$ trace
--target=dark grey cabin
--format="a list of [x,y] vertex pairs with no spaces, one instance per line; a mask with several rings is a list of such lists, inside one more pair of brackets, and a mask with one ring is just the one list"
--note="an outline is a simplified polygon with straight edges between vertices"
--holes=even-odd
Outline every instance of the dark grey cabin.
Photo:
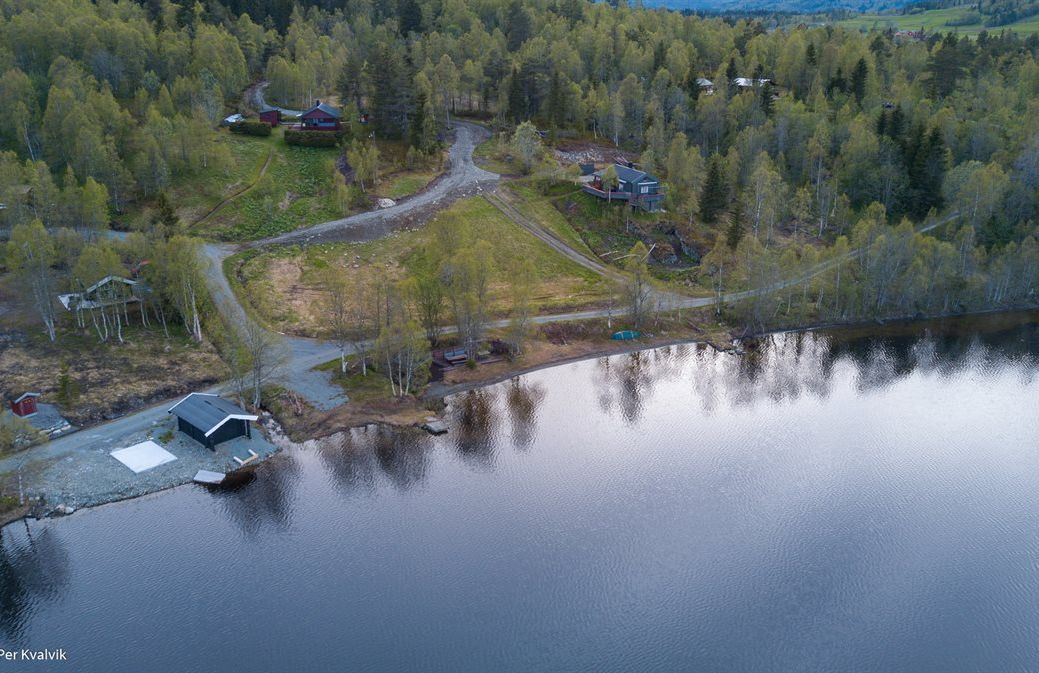
[[258,416],[248,413],[236,405],[214,394],[198,393],[191,393],[167,411],[178,418],[178,430],[212,450],[218,444],[240,436],[252,437],[250,422],[258,420]]
[[630,201],[632,205],[648,212],[660,210],[664,199],[659,180],[654,176],[645,172],[623,164],[615,164],[614,168],[618,178],[618,183],[614,189],[607,190],[603,184],[602,179],[605,170],[597,171],[592,182],[582,186],[585,192],[609,201]]

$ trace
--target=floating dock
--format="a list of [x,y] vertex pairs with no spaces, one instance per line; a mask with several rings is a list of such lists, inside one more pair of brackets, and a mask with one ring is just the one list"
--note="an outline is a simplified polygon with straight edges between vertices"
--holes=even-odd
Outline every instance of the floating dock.
[[209,485],[219,485],[225,480],[226,474],[222,473],[204,470],[199,470],[193,478],[194,482]]
[[436,435],[441,435],[448,432],[448,428],[447,424],[440,420],[434,419],[430,419],[421,427],[431,434]]

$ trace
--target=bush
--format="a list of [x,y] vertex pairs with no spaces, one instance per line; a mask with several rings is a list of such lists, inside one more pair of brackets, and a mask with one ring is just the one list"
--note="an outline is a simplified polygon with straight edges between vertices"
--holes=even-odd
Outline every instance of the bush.
[[284,139],[287,144],[308,147],[336,147],[344,136],[343,131],[314,131],[287,129],[284,134]]
[[232,133],[255,136],[267,137],[271,135],[272,130],[270,125],[265,122],[253,120],[246,120],[230,124],[229,128]]

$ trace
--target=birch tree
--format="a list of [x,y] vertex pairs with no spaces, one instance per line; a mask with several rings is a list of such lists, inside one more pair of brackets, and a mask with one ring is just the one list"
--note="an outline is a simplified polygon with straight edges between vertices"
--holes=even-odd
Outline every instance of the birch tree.
[[178,311],[188,332],[197,343],[202,341],[201,317],[205,296],[205,283],[203,275],[203,264],[201,256],[200,242],[196,239],[184,236],[173,236],[159,251],[161,270],[160,274],[162,294]]
[[288,353],[284,342],[279,336],[268,331],[251,319],[247,319],[240,327],[241,348],[245,351],[240,355],[246,356],[244,361],[248,363],[249,384],[251,388],[253,408],[258,408],[262,400],[262,387],[279,377],[288,361]]
[[412,390],[423,382],[430,360],[429,347],[418,324],[408,319],[403,311],[395,311],[389,322],[383,326],[375,343],[376,356],[384,367],[391,384],[393,395],[400,398],[410,395]]
[[14,227],[7,248],[7,264],[16,277],[20,279],[23,285],[29,288],[33,308],[40,319],[51,342],[56,340],[55,284],[52,266],[58,257],[53,240],[39,219],[26,224],[21,224]]

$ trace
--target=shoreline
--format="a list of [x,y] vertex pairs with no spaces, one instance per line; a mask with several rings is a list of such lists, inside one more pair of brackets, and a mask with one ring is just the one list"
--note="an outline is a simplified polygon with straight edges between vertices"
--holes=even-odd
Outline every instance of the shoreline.
[[[440,415],[423,405],[436,404],[442,409],[447,397],[498,384],[516,377],[577,362],[678,345],[704,344],[722,352],[741,354],[740,342],[793,333],[831,332],[844,333],[849,339],[919,334],[934,327],[998,316],[995,331],[1039,322],[1039,312],[1035,309],[1016,309],[1008,311],[985,311],[944,317],[900,319],[882,322],[870,320],[853,323],[822,324],[760,332],[733,339],[724,347],[705,334],[651,338],[636,342],[616,342],[616,347],[608,347],[608,343],[598,343],[593,348],[548,359],[525,366],[511,366],[519,363],[504,361],[505,369],[483,377],[449,383],[434,382],[415,401],[414,411],[424,416]],[[328,428],[326,432],[314,427],[315,432],[304,439],[314,439],[373,423],[400,428],[412,428],[422,425],[416,420],[401,422],[379,414],[363,414],[348,422]],[[27,518],[41,519],[62,516],[57,503],[27,503],[0,515],[0,528]],[[193,483],[190,478],[140,492],[96,500],[74,509],[78,511],[152,495]],[[300,442],[291,435],[292,422],[285,422],[272,410],[263,426],[266,435],[295,443]],[[275,449],[259,461],[228,473],[241,474],[254,470],[284,450],[281,441],[271,441]]]

